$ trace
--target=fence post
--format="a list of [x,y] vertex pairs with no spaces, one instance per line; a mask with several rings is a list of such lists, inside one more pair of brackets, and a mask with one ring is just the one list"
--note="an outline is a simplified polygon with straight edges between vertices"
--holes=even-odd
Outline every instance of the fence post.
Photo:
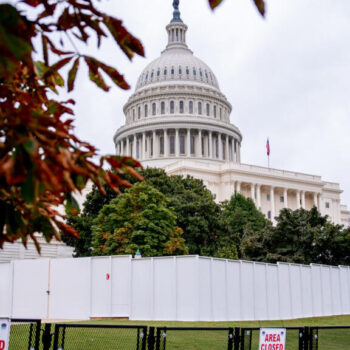
[[146,350],[147,338],[147,327],[143,327],[142,330],[143,334],[142,341],[141,349],[144,350]]
[[240,341],[241,345],[240,343],[241,347],[240,345],[241,350],[244,350],[244,335],[245,329],[243,328],[241,328],[241,334]]
[[148,338],[148,350],[154,350],[154,345],[155,341],[154,336],[154,332],[155,328],[153,327],[149,327]]
[[44,332],[42,337],[43,349],[44,350],[50,350],[51,344],[51,325],[52,324],[49,323],[45,324]]
[[233,328],[229,328],[228,343],[228,350],[232,350],[233,348],[233,339],[234,337],[233,332]]
[[41,324],[41,320],[38,320],[36,323],[35,341],[35,350],[40,350],[40,340]]
[[240,340],[240,329],[239,327],[235,327],[234,340],[234,350],[239,350]]

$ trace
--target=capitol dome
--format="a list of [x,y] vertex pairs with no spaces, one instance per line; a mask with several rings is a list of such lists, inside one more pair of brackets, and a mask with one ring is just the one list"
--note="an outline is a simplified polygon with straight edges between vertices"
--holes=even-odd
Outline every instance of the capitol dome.
[[139,76],[135,91],[124,106],[125,125],[118,129],[114,137],[117,154],[131,156],[141,161],[144,166],[152,166],[161,167],[182,158],[187,158],[218,162],[240,162],[240,148],[242,136],[238,128],[230,123],[230,114],[233,108],[220,89],[216,76],[206,63],[193,55],[186,42],[187,25],[183,23],[178,8],[178,1],[173,1],[174,9],[173,18],[166,28],[168,36],[168,42],[166,47],[159,57],[147,65]]

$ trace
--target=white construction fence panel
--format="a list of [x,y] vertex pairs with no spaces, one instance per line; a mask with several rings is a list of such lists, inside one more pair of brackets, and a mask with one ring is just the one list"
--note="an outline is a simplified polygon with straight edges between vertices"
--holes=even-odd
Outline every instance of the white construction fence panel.
[[91,258],[66,258],[62,259],[51,259],[50,278],[50,300],[48,314],[50,319],[89,319],[91,312]]
[[47,318],[48,290],[49,265],[51,261],[48,259],[37,259],[33,260],[19,260],[13,261],[13,289],[12,312],[11,316],[14,318]]
[[88,319],[92,317],[128,317],[133,320],[229,321],[250,320],[268,320],[346,314],[350,314],[350,268],[346,266],[302,265],[285,263],[271,264],[193,256],[162,257],[134,259],[130,256],[109,256],[105,257],[19,260],[0,264],[0,317],[67,319]]
[[0,318],[6,318],[11,315],[12,295],[12,281],[13,263],[7,262],[9,263],[1,263],[0,266]]

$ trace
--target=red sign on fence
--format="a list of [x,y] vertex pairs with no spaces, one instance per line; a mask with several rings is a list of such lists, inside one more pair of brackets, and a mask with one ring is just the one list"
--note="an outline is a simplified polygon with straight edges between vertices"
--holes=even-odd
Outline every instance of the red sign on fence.
[[9,343],[10,327],[10,320],[8,319],[0,319],[0,350],[8,350]]
[[260,335],[259,350],[285,350],[286,330],[285,328],[260,328]]

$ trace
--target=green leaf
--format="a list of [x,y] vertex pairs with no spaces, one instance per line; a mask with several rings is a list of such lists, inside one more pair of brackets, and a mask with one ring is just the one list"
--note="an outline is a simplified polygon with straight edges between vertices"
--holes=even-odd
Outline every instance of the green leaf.
[[67,214],[72,215],[77,215],[79,212],[80,214],[80,208],[78,203],[72,194],[66,194],[66,200],[65,209]]
[[36,142],[33,140],[28,140],[24,142],[23,141],[23,146],[26,151],[30,154],[34,152],[36,146]]
[[68,92],[72,91],[74,88],[74,84],[77,72],[79,65],[80,56],[74,61],[73,65],[68,74]]
[[26,181],[21,184],[21,194],[24,201],[28,203],[33,203],[35,199],[35,180],[34,173],[31,171],[29,171],[27,175]]
[[49,69],[49,67],[45,65],[45,63],[41,61],[36,61],[34,62],[37,72],[39,78],[42,79],[43,77]]

